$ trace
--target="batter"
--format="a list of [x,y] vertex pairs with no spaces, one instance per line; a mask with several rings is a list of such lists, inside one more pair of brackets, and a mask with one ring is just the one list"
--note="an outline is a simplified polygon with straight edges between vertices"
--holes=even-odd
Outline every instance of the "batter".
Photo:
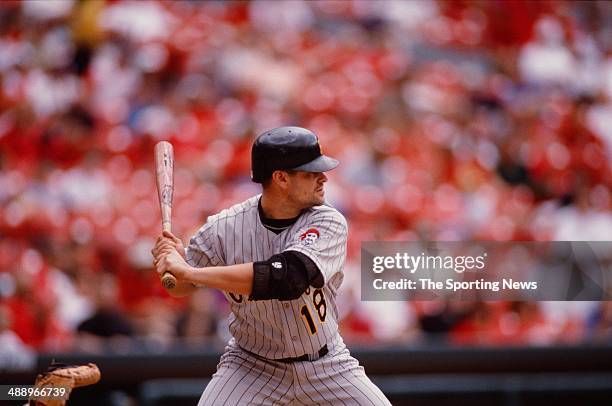
[[263,193],[210,217],[191,240],[186,249],[178,238],[167,232],[160,236],[153,250],[154,264],[159,275],[169,270],[177,279],[177,287],[170,292],[175,296],[184,296],[203,286],[224,290],[232,310],[229,327],[232,337],[210,382],[200,398],[199,405],[335,404],[386,405],[390,404],[382,392],[371,382],[358,362],[351,356],[338,331],[336,300],[337,291],[343,279],[343,270],[346,253],[347,223],[343,216],[324,202],[325,171],[336,168],[338,161],[322,154],[317,137],[309,130],[298,127],[282,127],[265,132],[257,138],[252,149],[252,180],[263,185]]

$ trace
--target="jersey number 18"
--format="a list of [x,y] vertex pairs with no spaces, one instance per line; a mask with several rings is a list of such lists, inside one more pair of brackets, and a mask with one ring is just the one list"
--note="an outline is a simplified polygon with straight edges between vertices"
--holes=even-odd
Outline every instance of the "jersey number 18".
[[[313,305],[319,318],[320,322],[324,322],[326,317],[326,303],[322,289],[315,289],[312,296]],[[314,335],[317,331],[317,329],[312,316],[308,305],[306,303],[301,307],[300,312],[311,335]],[[310,287],[305,291],[308,295],[310,292]]]

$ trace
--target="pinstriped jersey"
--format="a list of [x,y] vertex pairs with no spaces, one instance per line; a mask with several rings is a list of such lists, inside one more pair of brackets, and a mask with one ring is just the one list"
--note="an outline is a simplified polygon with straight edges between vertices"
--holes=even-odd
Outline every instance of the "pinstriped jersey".
[[347,223],[343,216],[336,210],[328,206],[316,206],[303,211],[295,223],[278,235],[264,227],[258,212],[260,194],[208,218],[206,222],[191,239],[186,251],[187,263],[196,267],[231,265],[268,260],[271,256],[287,250],[297,251],[308,256],[317,266],[323,275],[325,282],[322,288],[317,289],[311,286],[297,299],[285,301],[273,300],[254,301],[243,295],[224,292],[231,308],[229,329],[236,343],[245,350],[269,359],[276,359],[300,356],[304,354],[313,354],[326,344],[330,348],[343,343],[338,331],[336,295],[343,278],[343,269],[346,255]]

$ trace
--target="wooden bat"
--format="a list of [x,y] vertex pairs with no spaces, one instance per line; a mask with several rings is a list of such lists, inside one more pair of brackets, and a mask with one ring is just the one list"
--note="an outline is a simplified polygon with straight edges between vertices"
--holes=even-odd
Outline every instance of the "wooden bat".
[[[155,158],[156,172],[157,188],[160,206],[163,231],[171,231],[171,217],[174,183],[174,157],[172,144],[166,141],[160,141],[155,146]],[[165,272],[161,278],[162,284],[166,289],[173,289],[176,285],[176,278],[170,272]]]

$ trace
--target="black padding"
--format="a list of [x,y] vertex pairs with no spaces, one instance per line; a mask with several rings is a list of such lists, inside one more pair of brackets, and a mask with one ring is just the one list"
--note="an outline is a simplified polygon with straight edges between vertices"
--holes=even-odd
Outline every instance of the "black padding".
[[268,300],[272,299],[285,300],[293,300],[299,298],[310,285],[318,288],[322,287],[324,281],[321,273],[315,264],[307,256],[297,252],[291,251],[287,251],[280,254],[276,254],[266,261],[254,262],[254,275],[253,288],[250,297],[251,300]]
[[294,260],[299,260],[303,265],[306,268],[309,285],[318,288],[322,288],[324,284],[324,280],[323,276],[321,272],[315,263],[306,255],[302,253],[295,251],[287,251],[283,253]]

